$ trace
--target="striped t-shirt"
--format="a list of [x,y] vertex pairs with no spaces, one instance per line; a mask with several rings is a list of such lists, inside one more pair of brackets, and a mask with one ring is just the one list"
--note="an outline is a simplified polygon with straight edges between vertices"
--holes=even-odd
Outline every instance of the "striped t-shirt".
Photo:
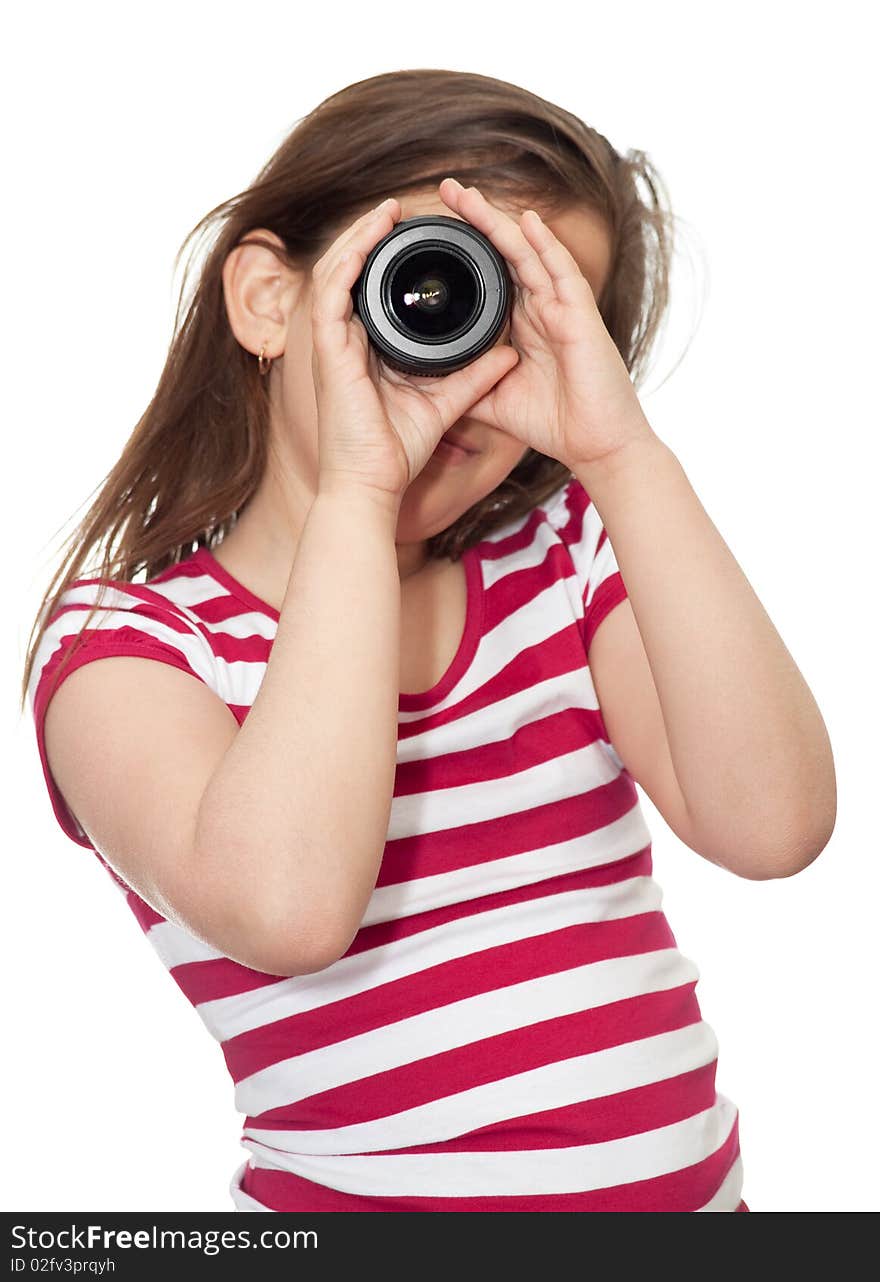
[[[466,550],[467,614],[460,646],[448,669],[430,691],[399,694],[397,765],[388,833],[377,880],[358,932],[344,956],[317,973],[284,978],[247,968],[168,921],[134,892],[93,847],[51,779],[42,726],[53,672],[81,626],[100,580],[78,579],[62,597],[39,647],[29,688],[39,752],[54,812],[67,836],[99,857],[175,981],[221,1046],[244,1121],[241,1143],[249,1155],[229,1182],[235,1209],[259,1211],[744,1211],[737,1107],[715,1088],[717,1041],[694,994],[700,971],[676,947],[652,873],[651,842],[634,781],[609,740],[586,658],[594,630],[627,593],[599,513],[574,477],[549,499]],[[231,576],[204,546],[144,584],[114,583],[68,670],[108,655],[137,655],[172,664],[208,684],[243,724],[263,678],[280,614]]]

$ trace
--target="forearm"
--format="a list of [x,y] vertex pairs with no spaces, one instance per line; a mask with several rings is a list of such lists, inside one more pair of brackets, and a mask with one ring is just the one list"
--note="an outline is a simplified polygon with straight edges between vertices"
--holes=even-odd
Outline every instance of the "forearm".
[[836,792],[833,758],[825,723],[808,686],[736,560],[702,506],[675,454],[650,430],[603,464],[574,471],[595,504],[613,546],[648,659],[662,710],[674,770],[691,819],[711,850],[798,850],[825,843],[835,820]]
[[203,876],[227,879],[260,906],[255,919],[290,939],[290,954],[321,955],[357,928],[375,882],[387,834],[396,764],[400,637],[400,583],[395,544],[396,517],[355,491],[316,497],[302,529],[268,664],[252,709],[207,788],[201,807],[198,846]]

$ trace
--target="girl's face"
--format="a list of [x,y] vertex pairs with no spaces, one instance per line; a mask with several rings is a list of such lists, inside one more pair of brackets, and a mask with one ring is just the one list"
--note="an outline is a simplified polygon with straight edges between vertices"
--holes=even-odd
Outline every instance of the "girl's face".
[[[311,272],[287,272],[269,250],[250,244],[232,251],[223,270],[227,309],[236,338],[247,350],[257,354],[264,343],[274,360],[268,375],[273,437],[269,456],[285,469],[284,485],[310,502],[318,488],[318,419],[312,375]],[[507,477],[528,449],[514,436],[481,422],[477,416],[464,415],[453,427],[476,451],[464,460],[450,460],[442,450],[432,457],[408,488],[400,505],[396,538],[397,544],[417,544],[450,526],[474,504],[489,494]],[[575,209],[548,220],[548,225],[570,250],[598,298],[610,266],[610,237],[602,219],[587,209]],[[433,213],[457,217],[434,188],[398,195],[402,219]],[[489,197],[496,206],[518,220],[521,209]],[[509,321],[497,342],[509,342]],[[260,235],[276,239],[272,233],[260,228]]]

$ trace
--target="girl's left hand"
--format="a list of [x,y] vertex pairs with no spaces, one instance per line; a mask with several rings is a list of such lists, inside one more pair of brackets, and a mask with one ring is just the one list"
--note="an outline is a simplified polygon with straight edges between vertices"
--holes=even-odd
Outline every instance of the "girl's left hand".
[[592,290],[574,258],[534,210],[525,210],[519,223],[491,203],[474,187],[465,188],[454,179],[445,178],[438,187],[443,202],[483,233],[505,259],[517,292],[510,316],[510,342],[519,352],[520,360],[499,382],[467,411],[468,415],[510,434],[532,448],[565,464],[570,470],[599,461],[637,437],[653,434],[641,407],[626,366],[601,317]]

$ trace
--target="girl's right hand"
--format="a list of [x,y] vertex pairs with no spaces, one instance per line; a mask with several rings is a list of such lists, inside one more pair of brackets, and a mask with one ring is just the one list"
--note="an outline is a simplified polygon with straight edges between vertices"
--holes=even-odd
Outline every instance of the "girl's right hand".
[[318,414],[320,489],[351,485],[381,493],[382,497],[398,504],[408,486],[425,466],[442,436],[517,363],[520,354],[509,345],[496,345],[463,369],[444,376],[419,378],[392,370],[381,361],[353,307],[352,289],[372,248],[390,232],[402,213],[398,200],[392,197],[356,220],[338,236],[312,269],[312,368]]

